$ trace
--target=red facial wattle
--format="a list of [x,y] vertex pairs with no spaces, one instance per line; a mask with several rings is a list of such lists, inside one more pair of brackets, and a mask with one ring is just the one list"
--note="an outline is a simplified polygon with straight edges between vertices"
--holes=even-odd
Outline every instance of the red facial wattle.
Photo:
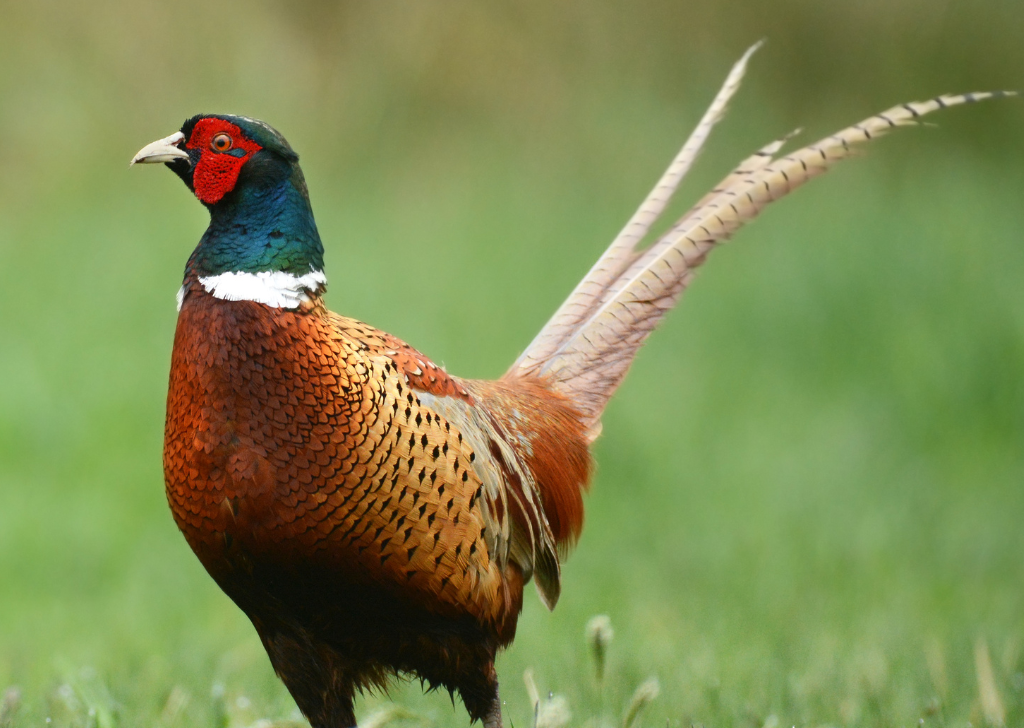
[[[196,196],[205,204],[215,204],[234,188],[243,165],[263,147],[244,137],[239,127],[229,122],[215,118],[204,118],[197,121],[185,148],[200,150],[200,157],[193,172],[193,186]],[[230,145],[222,151],[217,150],[215,139],[224,134],[230,137]]]

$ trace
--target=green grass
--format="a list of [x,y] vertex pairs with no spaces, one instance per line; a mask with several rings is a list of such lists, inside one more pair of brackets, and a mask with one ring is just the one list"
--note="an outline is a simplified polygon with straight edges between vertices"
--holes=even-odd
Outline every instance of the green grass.
[[[656,2],[552,4],[531,0],[504,9],[457,1],[442,13],[421,2],[204,4],[97,2],[3,6],[0,28],[0,496],[0,688],[20,688],[13,726],[234,726],[295,715],[249,624],[204,573],[171,522],[163,496],[160,451],[175,294],[185,259],[204,227],[204,213],[172,174],[125,168],[133,152],[199,110],[250,113],[278,125],[301,154],[327,252],[330,307],[392,331],[463,376],[497,376],[507,367],[623,223],[681,143],[732,62],[750,42],[768,36],[729,118],[682,192],[681,209],[751,150],[801,124],[807,141],[893,104],[941,92],[1021,86],[1023,19],[1015,0],[833,4],[796,0],[773,4],[735,0],[698,7]],[[577,726],[598,715],[618,726],[636,687],[656,675],[662,690],[640,717],[649,726],[980,726],[987,722],[980,684],[995,688],[1010,726],[1024,722],[1024,289],[1021,102],[1009,100],[935,116],[939,128],[902,132],[774,208],[710,261],[678,310],[652,338],[607,413],[583,539],[565,566],[562,601],[551,614],[529,593],[515,644],[498,662],[508,714],[518,728],[531,726],[532,706],[521,675],[531,667],[540,696],[564,696]],[[393,701],[438,726],[467,724],[462,706],[404,683],[358,704],[362,717]],[[603,691],[598,692],[584,627],[594,614],[609,614],[615,628]]]

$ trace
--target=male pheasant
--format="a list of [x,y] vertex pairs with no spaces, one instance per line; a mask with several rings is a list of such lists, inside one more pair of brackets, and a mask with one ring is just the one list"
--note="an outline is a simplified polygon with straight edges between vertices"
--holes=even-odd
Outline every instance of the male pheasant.
[[580,534],[591,463],[588,448],[599,432],[601,412],[645,339],[681,294],[708,253],[767,205],[850,154],[854,146],[937,109],[990,95],[949,96],[897,107],[789,155],[775,157],[783,141],[772,143],[744,162],[652,245],[639,247],[738,86],[752,48],[736,66],[701,122],[649,197],[581,283],[505,375],[496,381],[460,380],[393,336],[325,309],[323,251],[297,155],[279,133],[261,121],[232,115],[200,115],[187,120],[179,132],[144,147],[132,162],[166,163],[209,210],[212,220],[185,267],[171,365],[164,447],[166,493],[175,521],[209,574],[253,622],[275,669],[314,728],[354,727],[353,695],[403,672],[460,693],[471,718],[491,728],[502,725],[494,655],[514,638],[525,583],[534,579],[542,601],[552,609],[560,596],[560,559]]

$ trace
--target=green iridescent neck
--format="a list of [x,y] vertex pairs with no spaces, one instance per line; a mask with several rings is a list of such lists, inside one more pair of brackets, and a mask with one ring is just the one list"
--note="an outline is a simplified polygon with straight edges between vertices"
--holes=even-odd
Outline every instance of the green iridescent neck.
[[216,204],[209,207],[211,218],[210,224],[188,262],[185,275],[211,276],[232,272],[255,273],[281,271],[299,276],[323,269],[323,249],[312,211],[304,179],[299,164],[270,155],[263,155],[250,161],[243,170],[235,189]]

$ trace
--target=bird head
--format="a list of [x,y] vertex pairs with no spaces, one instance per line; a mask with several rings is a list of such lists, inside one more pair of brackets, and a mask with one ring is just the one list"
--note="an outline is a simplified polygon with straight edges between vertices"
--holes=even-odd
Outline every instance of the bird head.
[[164,163],[181,178],[200,201],[209,206],[215,205],[235,190],[249,186],[262,187],[292,176],[298,168],[298,156],[280,133],[262,121],[246,117],[229,115],[197,115],[187,120],[178,132],[144,146],[129,163]]
[[[198,115],[187,120],[179,131],[143,147],[130,163],[163,163],[179,176],[211,213],[211,223],[186,265],[186,279],[193,274],[202,280],[223,274],[265,275],[283,273],[296,277],[300,284],[318,294],[323,288],[323,251],[298,157],[282,135],[266,123],[248,117],[228,115]],[[268,294],[252,300],[276,300],[274,295]],[[303,277],[312,274],[316,280],[313,286]]]

